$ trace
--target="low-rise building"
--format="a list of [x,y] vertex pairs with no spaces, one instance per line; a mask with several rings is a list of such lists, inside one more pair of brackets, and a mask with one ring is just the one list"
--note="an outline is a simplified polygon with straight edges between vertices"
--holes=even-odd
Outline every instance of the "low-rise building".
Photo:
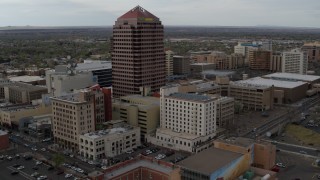
[[269,85],[258,85],[250,83],[247,83],[245,80],[243,81],[230,82],[229,91],[229,96],[234,98],[236,102],[237,101],[243,104],[243,107],[247,109],[258,110],[266,110],[271,109],[273,108],[274,92],[274,87]]
[[33,101],[31,100],[41,99],[43,94],[47,94],[48,93],[47,88],[39,86],[36,86],[29,84],[18,82],[13,82],[15,83],[11,83],[1,86],[3,87],[4,97],[7,100],[12,103],[18,104],[25,103],[30,103]]
[[43,139],[52,138],[52,124],[51,126],[52,119],[52,115],[50,114],[46,114],[48,115],[26,117],[19,120],[19,131],[23,133],[27,134],[38,139]]
[[254,142],[253,140],[244,138],[232,138],[224,140],[218,140],[214,141],[214,146],[187,158],[178,163],[181,168],[181,179],[199,180],[222,179],[236,179],[247,171],[250,170],[252,174],[259,173],[260,177],[269,174],[270,175],[270,179],[274,180],[276,177],[276,172],[269,171],[275,164],[275,154],[276,150],[275,146],[270,143],[262,142]]
[[124,120],[131,125],[135,126],[139,126],[141,131],[141,139],[144,140],[145,136],[150,133],[154,132],[159,125],[160,119],[160,102],[159,98],[155,97],[146,96],[138,95],[130,95],[126,96],[120,97],[119,101],[114,101],[112,106],[113,112],[113,119],[119,119]]
[[0,130],[0,151],[9,148],[10,144],[9,143],[9,138],[8,133],[2,130]]
[[20,82],[29,84],[34,85],[46,85],[46,81],[45,78],[38,76],[30,76],[24,75],[26,76],[14,76],[8,77],[9,80],[13,82]]
[[[306,97],[306,93],[308,89],[308,83],[301,81],[286,81],[278,79],[270,79],[258,77],[254,77],[256,78],[252,78],[245,80],[235,82],[242,85],[246,85],[249,87],[260,86],[260,87],[264,86],[269,87],[273,87],[274,92],[273,93],[273,100],[272,102],[276,104],[292,103],[302,99]],[[245,93],[241,96],[245,97]],[[250,99],[254,99],[252,95]]]
[[211,63],[192,63],[194,64],[190,64],[190,71],[193,75],[194,74],[200,73],[207,70],[211,70],[215,69],[215,64]]
[[91,72],[93,76],[93,77],[97,77],[97,83],[102,87],[110,87],[112,83],[112,68],[111,61],[107,61],[91,60],[84,60],[84,62],[82,63],[78,63],[76,68],[75,69],[77,73],[87,72]]
[[137,180],[144,180],[148,179],[157,180],[181,180],[180,173],[180,169],[179,167],[167,162],[159,160],[156,160],[152,157],[146,157],[141,155],[132,159],[118,164],[110,167],[104,171],[104,180],[114,180],[129,179],[131,178]]
[[[140,145],[140,128],[131,126],[127,124],[122,123],[121,126],[114,127],[110,129],[108,129],[92,132],[87,133],[80,135],[79,140],[79,149],[80,155],[88,159],[95,160],[108,157],[113,157],[124,153],[135,148]],[[109,122],[112,123],[112,121]]]
[[52,110],[51,106],[41,105],[19,104],[21,105],[12,105],[1,107],[0,108],[0,121],[1,125],[10,127],[14,127],[18,128],[19,127],[19,123],[22,118],[33,116],[39,116],[49,114],[51,114]]
[[47,70],[46,73],[46,84],[48,93],[49,93],[53,96],[60,96],[65,95],[71,93],[73,93],[74,89],[81,89],[85,88],[90,87],[98,83],[98,78],[91,73],[93,72],[85,72],[75,73],[74,69],[70,74],[66,65],[60,65],[55,67],[55,70]]

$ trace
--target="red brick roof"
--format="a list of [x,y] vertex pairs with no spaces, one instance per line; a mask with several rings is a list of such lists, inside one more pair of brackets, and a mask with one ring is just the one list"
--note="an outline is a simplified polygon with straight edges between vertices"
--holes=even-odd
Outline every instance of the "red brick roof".
[[157,17],[146,10],[139,6],[136,6],[136,7],[126,13],[117,19],[137,18],[151,18],[158,19],[158,17]]

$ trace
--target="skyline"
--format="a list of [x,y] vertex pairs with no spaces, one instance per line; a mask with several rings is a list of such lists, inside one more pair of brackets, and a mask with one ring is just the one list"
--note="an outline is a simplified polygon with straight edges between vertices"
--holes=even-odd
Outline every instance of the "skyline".
[[44,2],[40,0],[29,0],[25,2],[22,0],[3,0],[0,2],[1,12],[0,16],[1,20],[0,27],[11,26],[105,26],[109,26],[113,25],[117,18],[131,9],[138,5],[159,17],[164,25],[175,26],[256,26],[303,27],[320,28],[319,18],[320,20],[320,2],[316,0],[310,0],[307,4],[300,0],[283,0],[279,1],[275,0],[203,0],[196,1],[186,0],[163,0],[160,2],[153,0],[140,0],[136,2],[109,0],[105,1],[101,0],[93,0],[89,2],[85,0],[48,0]]

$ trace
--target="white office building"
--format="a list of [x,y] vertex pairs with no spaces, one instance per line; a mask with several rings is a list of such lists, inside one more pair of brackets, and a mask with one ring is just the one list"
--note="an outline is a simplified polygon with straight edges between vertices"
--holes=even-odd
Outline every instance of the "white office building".
[[306,54],[299,49],[293,49],[293,50],[285,52],[282,53],[282,72],[285,73],[291,73],[302,74],[306,74],[307,70],[308,58]]
[[92,132],[80,135],[79,142],[79,151],[81,156],[88,159],[95,160],[104,158],[109,157],[113,157],[122,154],[135,148],[141,144],[140,139],[140,128],[131,126],[127,124],[121,124],[123,125],[108,129]]
[[182,150],[190,152],[198,152],[210,145],[209,141],[216,136],[217,128],[216,122],[217,116],[217,102],[218,98],[213,96],[200,95],[196,94],[180,93],[178,91],[178,87],[172,86],[174,87],[165,87],[160,89],[160,126],[157,130],[155,138],[151,138],[152,143],[177,150]]

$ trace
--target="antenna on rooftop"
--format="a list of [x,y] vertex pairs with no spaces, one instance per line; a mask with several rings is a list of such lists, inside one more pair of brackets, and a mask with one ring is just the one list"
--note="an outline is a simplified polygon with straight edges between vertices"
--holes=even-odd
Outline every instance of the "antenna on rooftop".
[[72,76],[76,74],[74,73],[75,71],[76,66],[77,68],[77,63],[73,60],[68,60],[67,63],[68,61],[67,70],[70,71],[70,75]]

